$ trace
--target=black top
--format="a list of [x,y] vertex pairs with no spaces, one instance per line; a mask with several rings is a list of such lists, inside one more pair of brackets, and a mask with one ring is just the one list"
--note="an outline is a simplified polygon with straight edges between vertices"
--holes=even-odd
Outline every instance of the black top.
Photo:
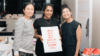
[[74,20],[72,22],[68,23],[67,22],[63,23],[61,27],[62,33],[62,44],[65,45],[71,45],[76,46],[77,41],[76,36],[76,32],[78,25],[82,25]]
[[[50,26],[48,27],[53,26],[58,26],[58,28],[60,28],[58,20],[56,19],[51,18],[51,23],[49,25],[45,22],[48,21],[46,22],[50,22],[50,19],[45,21],[45,19],[43,18],[38,18],[40,19],[36,19],[34,23],[34,28],[37,29],[37,33],[40,35],[42,35],[41,32],[41,27],[46,27]],[[37,39],[36,46],[36,50],[35,51],[37,55],[43,54],[44,52],[43,44],[40,39]]]

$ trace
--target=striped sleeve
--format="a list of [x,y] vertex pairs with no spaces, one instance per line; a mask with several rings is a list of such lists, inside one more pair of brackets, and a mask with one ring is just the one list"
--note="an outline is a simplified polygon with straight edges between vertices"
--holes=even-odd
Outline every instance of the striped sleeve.
[[14,37],[14,41],[13,45],[14,51],[19,51],[20,46],[21,42],[22,33],[24,25],[24,21],[23,18],[20,18],[16,21],[15,26],[15,32]]

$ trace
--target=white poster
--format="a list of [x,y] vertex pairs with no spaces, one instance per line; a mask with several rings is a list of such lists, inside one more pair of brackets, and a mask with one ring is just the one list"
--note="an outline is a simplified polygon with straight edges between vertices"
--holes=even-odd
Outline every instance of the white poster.
[[78,0],[78,17],[77,21],[81,23],[82,25],[82,32],[81,45],[80,50],[83,51],[85,47],[86,48],[89,48],[89,19],[90,21],[89,16],[89,0]]
[[45,53],[56,52],[62,51],[61,43],[60,39],[59,30],[58,32],[58,27],[56,26],[52,27],[41,27],[42,34],[43,40],[44,51]]

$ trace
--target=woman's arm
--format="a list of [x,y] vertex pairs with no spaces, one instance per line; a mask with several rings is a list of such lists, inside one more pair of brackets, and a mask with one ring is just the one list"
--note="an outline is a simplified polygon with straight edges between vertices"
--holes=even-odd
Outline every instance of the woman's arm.
[[19,51],[18,53],[20,45],[21,43],[20,44],[21,41],[22,33],[24,26],[24,22],[22,21],[25,21],[21,18],[20,18],[16,21],[15,25],[15,29],[14,40],[13,47],[14,45],[14,55],[17,55],[15,56],[19,55]]
[[76,47],[76,51],[74,56],[78,56],[79,51],[81,42],[81,34],[82,34],[81,30],[81,26],[79,24],[78,27],[76,31],[76,36],[77,42]]
[[43,40],[42,36],[37,34],[37,29],[35,29],[33,30],[35,31],[34,38],[38,39],[39,37],[42,42],[43,42]]
[[34,29],[35,33],[34,38],[38,39],[39,38],[42,36],[37,34],[37,29]]

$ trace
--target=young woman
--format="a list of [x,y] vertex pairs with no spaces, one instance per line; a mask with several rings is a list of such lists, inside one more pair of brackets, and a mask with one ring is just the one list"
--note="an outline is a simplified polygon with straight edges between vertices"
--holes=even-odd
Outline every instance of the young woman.
[[43,17],[35,20],[34,25],[35,30],[34,28],[35,32],[35,33],[34,37],[37,38],[36,46],[36,50],[35,51],[37,55],[38,56],[60,56],[60,52],[50,53],[44,53],[44,49],[42,41],[43,41],[43,39],[41,33],[41,27],[47,27],[54,26],[58,26],[59,30],[60,29],[58,20],[52,18],[53,12],[53,6],[50,4],[46,4],[45,6],[44,4],[43,11]]
[[30,18],[34,13],[34,5],[31,3],[26,3],[23,8],[24,16],[18,19],[15,24],[15,31],[14,44],[13,43],[14,47],[14,56],[33,56],[33,41],[34,33],[33,22]]
[[81,24],[78,22],[72,19],[71,15],[72,15],[71,9],[66,5],[62,5],[62,15],[65,20],[61,27],[62,35],[62,40],[63,52],[63,56],[78,56],[79,51],[80,47],[81,39]]

